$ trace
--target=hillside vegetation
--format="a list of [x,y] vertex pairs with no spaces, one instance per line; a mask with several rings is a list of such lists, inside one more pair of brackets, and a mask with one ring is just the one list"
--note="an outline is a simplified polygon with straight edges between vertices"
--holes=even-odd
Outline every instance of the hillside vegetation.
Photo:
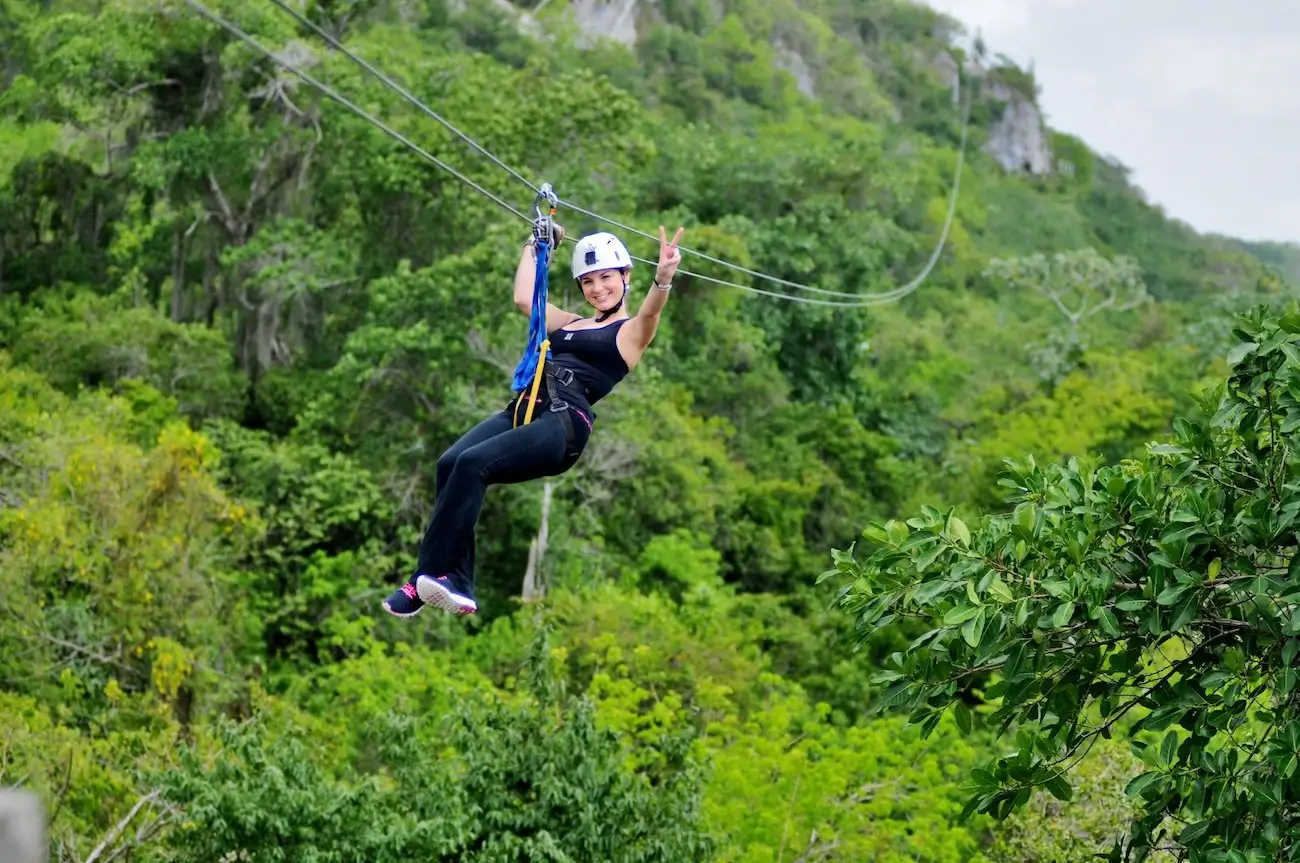
[[[1031,73],[954,46],[962,25],[905,0],[671,0],[638,6],[635,43],[593,38],[563,0],[528,10],[486,0],[309,0],[293,6],[524,176],[595,213],[646,232],[685,225],[684,246],[784,281],[862,295],[922,281],[898,301],[856,308],[781,300],[742,287],[824,299],[687,254],[682,268],[741,287],[680,275],[646,360],[599,408],[591,448],[563,478],[491,489],[477,535],[479,615],[392,619],[379,603],[407,575],[431,510],[437,455],[476,421],[505,405],[528,327],[507,294],[528,224],[176,0],[0,0],[0,783],[38,791],[51,815],[52,859],[78,862],[719,861],[1081,861],[1122,836],[1171,859],[1189,847],[1203,860],[1295,859],[1300,723],[1290,721],[1300,620],[1290,586],[1297,504],[1289,442],[1300,397],[1295,248],[1200,235],[1144,200],[1123,166],[1048,128],[1049,171],[1004,166],[990,146],[1009,106],[1034,104]],[[506,203],[530,214],[533,192],[267,1],[220,0],[209,7]],[[564,246],[551,273],[552,300],[580,312]],[[562,206],[557,216],[570,237],[611,226]],[[636,255],[653,260],[658,244],[618,229]],[[637,265],[635,302],[652,276]]]

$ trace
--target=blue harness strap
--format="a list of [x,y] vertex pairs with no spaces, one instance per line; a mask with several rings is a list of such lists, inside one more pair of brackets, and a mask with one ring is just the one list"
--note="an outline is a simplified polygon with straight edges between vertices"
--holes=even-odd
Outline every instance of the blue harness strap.
[[546,339],[546,308],[547,304],[549,251],[547,242],[539,241],[536,245],[536,261],[535,278],[530,320],[529,341],[515,370],[513,384],[513,388],[517,393],[529,386],[533,381],[538,363],[542,358],[543,343]]
[[[528,344],[515,370],[513,382],[513,390],[520,394],[514,413],[516,427],[518,423],[518,403],[523,400],[523,392],[531,384],[532,390],[528,397],[525,425],[531,421],[546,363],[550,358],[546,318],[550,244],[554,236],[552,220],[558,201],[549,183],[544,183],[539,189],[534,205],[538,217],[533,222],[535,245],[535,271]],[[547,213],[542,212],[543,201],[547,206]]]
[[529,395],[525,423],[530,422],[546,360],[549,359],[549,340],[546,328],[546,316],[549,264],[549,243],[539,239],[536,244],[536,263],[532,304],[530,314],[529,341],[515,370],[513,382],[513,390],[520,394],[531,385],[533,392]]

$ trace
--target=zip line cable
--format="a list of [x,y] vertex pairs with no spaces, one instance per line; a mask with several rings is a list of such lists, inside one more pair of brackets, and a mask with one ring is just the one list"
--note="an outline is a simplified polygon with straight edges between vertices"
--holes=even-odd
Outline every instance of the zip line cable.
[[445,128],[500,167],[535,193],[541,192],[539,186],[508,165],[455,126],[381,71],[345,47],[326,31],[282,0],[269,0],[275,5],[327,42],[332,47],[369,72],[425,114],[439,123]]
[[[273,62],[300,78],[360,117],[388,134],[437,166],[446,170],[524,222],[531,224],[533,220],[508,203],[500,199],[411,141],[313,77],[277,55],[254,39],[237,26],[214,13],[197,0],[185,0],[186,4],[214,23],[263,54]],[[767,291],[679,269],[680,273],[713,283],[776,298],[821,305],[856,307],[858,303],[819,301]],[[636,260],[655,267],[655,262],[632,256]]]
[[[698,251],[692,253],[708,261],[735,269],[752,276],[816,293],[857,298],[871,304],[893,301],[913,292],[926,279],[938,260],[946,243],[955,213],[964,163],[973,88],[968,88],[958,155],[948,209],[940,239],[929,260],[918,276],[905,285],[883,292],[873,294],[830,291],[814,288],[757,272],[742,266],[719,260]],[[582,208],[559,198],[559,204],[588,217],[603,221],[622,230],[653,240],[658,240],[653,235]]]
[[[712,257],[700,252],[680,247],[680,251],[698,256],[716,264],[741,271],[756,277],[814,293],[855,298],[851,301],[822,300],[769,291],[681,269],[679,273],[708,282],[779,299],[828,307],[861,308],[895,301],[912,292],[922,283],[937,261],[943,249],[955,212],[969,121],[971,98],[968,93],[962,137],[948,213],[939,243],[922,273],[905,286],[874,294],[829,291],[781,279]],[[238,27],[210,10],[197,0],[183,0],[187,5],[212,22],[260,52],[273,62],[299,78],[435,165],[445,170],[516,217],[530,224],[534,221],[511,205],[411,141],[320,81],[279,56]],[[342,46],[331,36],[279,0],[271,0],[390,87],[431,117],[532,189],[537,187],[386,76]],[[656,241],[654,236],[564,201],[557,201],[573,211],[611,224],[636,235]],[[634,260],[656,267],[655,262],[632,255]]]
[[[821,306],[847,308],[863,308],[876,305],[884,304],[879,302],[866,302],[831,300],[826,300],[790,294],[779,293],[744,285],[679,268],[677,272],[681,275],[686,275],[698,280],[753,293],[789,301]],[[633,260],[655,267],[658,262],[630,255]]]
[[[954,217],[964,158],[971,106],[972,94],[968,91],[962,126],[961,142],[949,208],[940,239],[929,261],[918,276],[906,285],[876,294],[835,291],[810,286],[762,273],[686,247],[678,247],[684,255],[691,254],[718,265],[778,284],[819,295],[845,298],[870,303],[891,302],[914,291],[926,279],[941,255]],[[374,66],[343,45],[334,37],[283,0],[269,0],[325,41],[334,49],[371,74],[418,109],[536,193],[539,187],[493,154],[467,134]],[[559,199],[558,204],[568,209],[652,241],[658,239],[653,235],[593,212],[567,200]]]
[[259,51],[276,63],[318,89],[327,96],[439,167],[445,170],[509,212],[526,221],[531,222],[529,218],[510,204],[498,197],[435,156],[429,153],[331,88],[277,55],[238,27],[212,12],[196,0],[183,0],[192,8],[211,21]]
[[[539,192],[539,187],[500,159],[387,75],[343,45],[334,37],[283,0],[269,0],[275,5],[318,36],[335,50],[371,74],[427,116],[433,119],[454,135],[497,165],[534,192]],[[860,293],[834,291],[808,286],[759,273],[739,265],[724,261],[695,250],[678,246],[683,255],[692,254],[712,263],[740,271],[746,274],[817,294],[859,300],[868,296]],[[558,203],[575,212],[610,224],[653,241],[657,238],[645,232],[624,225],[561,199]]]

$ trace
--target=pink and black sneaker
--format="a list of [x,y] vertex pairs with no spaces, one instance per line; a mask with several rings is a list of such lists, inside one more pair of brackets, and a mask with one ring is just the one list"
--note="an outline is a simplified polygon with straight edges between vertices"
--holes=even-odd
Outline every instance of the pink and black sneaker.
[[477,610],[477,604],[468,585],[454,573],[450,573],[437,576],[419,575],[416,580],[417,599],[424,603],[458,615],[474,614]]
[[425,603],[419,596],[414,582],[408,581],[382,603],[385,610],[397,617],[410,617],[419,613],[423,608]]

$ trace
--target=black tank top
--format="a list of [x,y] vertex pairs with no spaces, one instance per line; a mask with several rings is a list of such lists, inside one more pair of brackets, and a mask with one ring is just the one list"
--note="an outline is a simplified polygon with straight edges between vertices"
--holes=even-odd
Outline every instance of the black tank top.
[[551,351],[551,364],[573,370],[576,387],[567,389],[578,389],[578,393],[566,393],[566,398],[570,395],[582,396],[589,407],[608,394],[628,373],[628,368],[617,347],[617,334],[627,319],[622,319],[614,323],[599,327],[570,330],[560,328],[548,334]]

